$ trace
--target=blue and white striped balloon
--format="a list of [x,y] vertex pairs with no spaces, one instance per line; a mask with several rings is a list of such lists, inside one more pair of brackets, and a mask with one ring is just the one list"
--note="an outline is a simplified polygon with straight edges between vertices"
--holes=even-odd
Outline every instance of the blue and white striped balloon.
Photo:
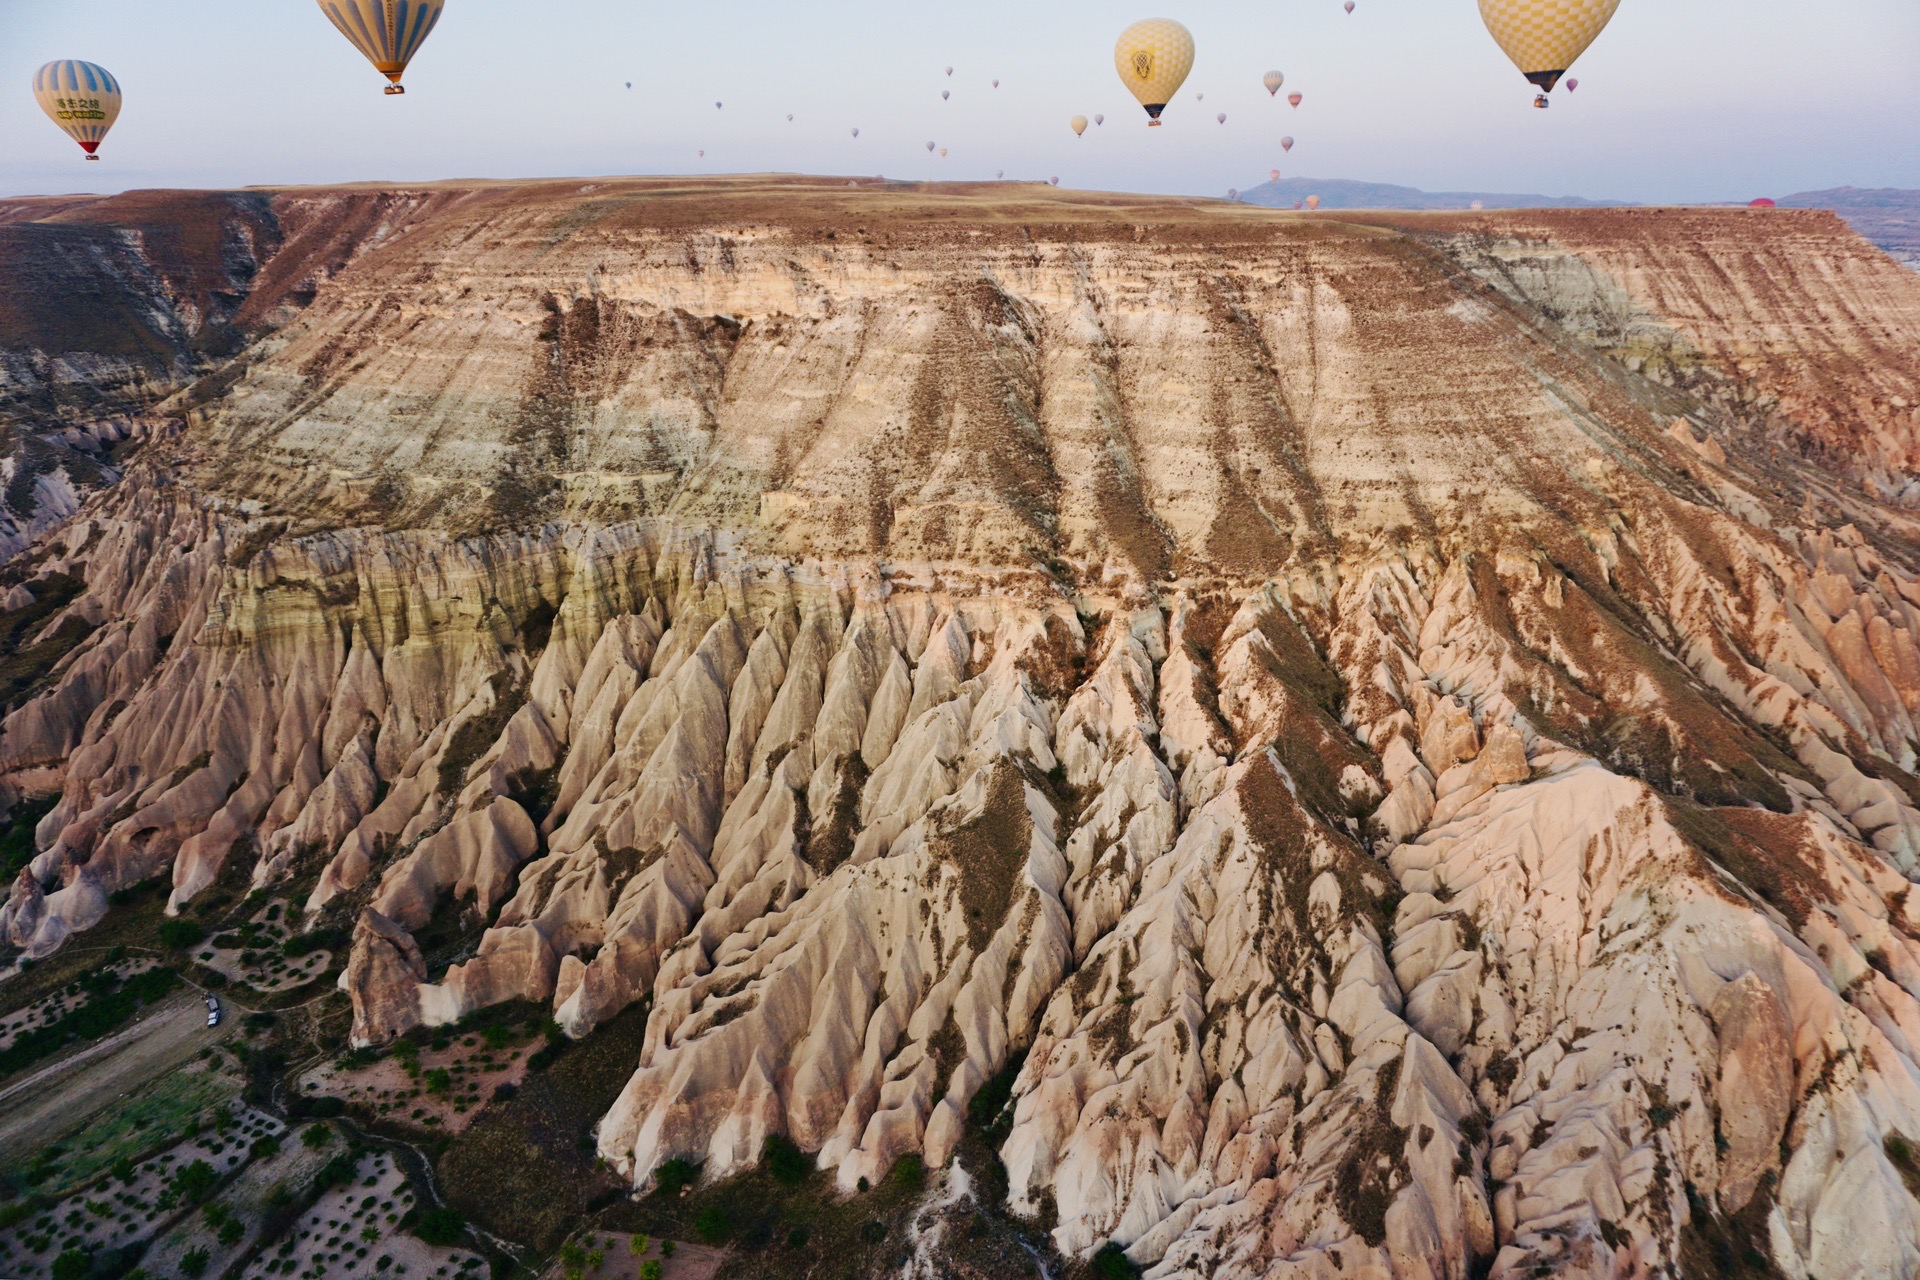
[[441,16],[446,0],[317,0],[320,7],[336,28],[382,73],[392,82],[385,92],[392,94],[405,93],[400,81],[408,65]]
[[47,63],[36,72],[33,83],[36,100],[49,117],[81,146],[90,160],[97,160],[97,148],[119,116],[123,103],[121,87],[116,79],[103,68],[91,63],[70,59]]

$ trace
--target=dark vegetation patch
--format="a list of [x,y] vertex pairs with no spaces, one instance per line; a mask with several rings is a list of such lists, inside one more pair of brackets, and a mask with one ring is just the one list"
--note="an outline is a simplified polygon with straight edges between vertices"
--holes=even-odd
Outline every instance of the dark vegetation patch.
[[842,760],[837,771],[834,791],[827,811],[816,819],[806,810],[806,792],[803,788],[796,797],[799,813],[796,828],[804,831],[804,860],[821,876],[827,875],[851,857],[860,828],[859,817],[860,797],[870,772],[861,755],[855,751]]
[[34,837],[35,827],[59,804],[59,795],[29,797],[18,802],[8,817],[5,833],[0,836],[0,876],[8,885],[36,856]]
[[1030,852],[1031,822],[1025,803],[1023,774],[1016,764],[1003,757],[992,764],[984,807],[979,816],[937,830],[929,842],[935,859],[950,863],[957,869],[961,900],[974,953],[979,955],[1010,910]]
[[1886,1136],[1883,1143],[1883,1149],[1889,1160],[1900,1174],[1910,1193],[1916,1200],[1920,1200],[1920,1154],[1913,1142],[1901,1134],[1894,1133]]
[[1678,799],[1665,800],[1667,818],[1689,844],[1778,911],[1799,931],[1828,891],[1814,855],[1802,849],[1803,834],[1800,820],[1749,808],[1707,808]]
[[178,985],[178,976],[168,968],[149,969],[123,981],[109,969],[98,968],[75,981],[84,999],[59,1017],[43,1025],[20,1032],[6,1049],[0,1051],[0,1076],[10,1075],[50,1056],[71,1043],[95,1040],[112,1033],[132,1019],[140,1010],[160,1001]]
[[606,1023],[580,1043],[561,1042],[545,1070],[531,1073],[511,1097],[488,1106],[464,1132],[450,1139],[435,1164],[447,1202],[482,1229],[543,1252],[552,1250],[588,1215],[620,1198],[624,1186],[597,1162],[592,1131],[630,1078],[643,1043],[647,1010],[637,1005]]
[[0,615],[0,704],[10,711],[38,691],[55,666],[92,634],[96,627],[82,618],[70,617],[62,621],[49,636],[34,638],[54,615],[64,609],[85,591],[85,583],[66,575],[55,575],[33,582],[29,587],[36,599],[29,605]]
[[1689,1182],[1685,1187],[1691,1219],[1679,1232],[1679,1271],[1684,1280],[1737,1280],[1743,1276],[1761,1280],[1788,1280],[1770,1253],[1768,1219],[1773,1207],[1774,1197],[1770,1176],[1745,1208],[1733,1215],[1723,1215]]
[[[1311,917],[1310,886],[1322,871],[1330,872],[1339,884],[1341,919],[1370,915],[1383,939],[1389,938],[1399,895],[1378,866],[1338,834],[1316,831],[1270,760],[1260,759],[1244,772],[1236,793],[1250,836],[1270,874],[1260,881],[1263,927],[1275,933],[1276,945],[1287,933],[1288,963],[1305,959],[1318,933]],[[1313,849],[1316,838],[1330,850],[1326,867],[1315,868]],[[1284,922],[1276,908],[1286,907]],[[1279,900],[1273,900],[1277,879]]]
[[457,794],[466,783],[469,771],[497,740],[511,719],[527,701],[528,687],[525,681],[517,680],[510,670],[500,670],[487,678],[494,693],[494,702],[488,710],[469,717],[454,731],[440,762],[438,778],[440,791],[448,797]]
[[1359,1132],[1353,1135],[1348,1154],[1337,1170],[1334,1182],[1334,1198],[1344,1220],[1370,1246],[1378,1247],[1386,1241],[1386,1212],[1399,1188],[1409,1179],[1405,1155],[1407,1131],[1393,1124],[1390,1113],[1402,1063],[1398,1058],[1381,1069],[1376,1078],[1375,1097]]

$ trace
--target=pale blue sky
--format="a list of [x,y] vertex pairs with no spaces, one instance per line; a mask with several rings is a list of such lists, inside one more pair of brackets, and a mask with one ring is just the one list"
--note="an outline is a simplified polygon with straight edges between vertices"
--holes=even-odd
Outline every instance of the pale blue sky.
[[[1625,0],[1613,24],[1575,69],[1583,87],[1545,113],[1484,31],[1473,0],[1363,0],[1349,17],[1338,0],[1209,0],[1116,4],[1095,0],[978,0],[974,3],[766,0],[452,0],[397,99],[309,0],[0,0],[0,194],[357,180],[786,170],[916,177],[1060,176],[1063,186],[1211,194],[1263,181],[1268,170],[1425,186],[1655,200],[1723,200],[1843,184],[1920,187],[1920,12],[1913,0]],[[1193,76],[1163,129],[1150,130],[1112,71],[1112,41],[1129,20],[1173,16],[1192,28],[1200,51]],[[61,56],[102,62],[126,85],[128,109],[93,165],[33,105],[28,82],[40,63]],[[1308,96],[1298,112],[1268,98],[1258,78],[1271,65]],[[1076,140],[1067,118],[1099,111],[1107,124]],[[1277,138],[1290,132],[1299,143],[1283,162]],[[951,149],[944,162],[924,151],[928,139]]]

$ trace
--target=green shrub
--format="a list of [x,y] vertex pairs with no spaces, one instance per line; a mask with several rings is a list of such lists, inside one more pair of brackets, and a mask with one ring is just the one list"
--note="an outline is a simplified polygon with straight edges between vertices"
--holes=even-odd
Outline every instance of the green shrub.
[[191,1280],[197,1280],[206,1273],[211,1257],[205,1248],[195,1248],[184,1255],[179,1263],[181,1272]]
[[629,1249],[637,1257],[642,1257],[650,1251],[652,1243],[649,1237],[644,1234],[636,1234],[629,1237]]
[[918,1153],[908,1152],[897,1159],[890,1173],[890,1180],[899,1188],[910,1191],[918,1191],[924,1186],[926,1179],[926,1170],[923,1159]]
[[1094,1256],[1092,1263],[1093,1274],[1099,1280],[1133,1280],[1139,1273],[1138,1268],[1117,1243],[1108,1240]]
[[763,1146],[762,1158],[768,1171],[775,1181],[788,1186],[795,1186],[805,1181],[808,1173],[808,1163],[804,1155],[795,1143],[783,1134],[768,1134]]
[[442,1207],[427,1210],[422,1213],[413,1233],[426,1244],[443,1247],[449,1247],[459,1243],[464,1235],[465,1221],[459,1212],[451,1208]]
[[199,922],[183,917],[164,919],[159,928],[159,939],[163,946],[178,950],[190,948],[205,940],[206,929]]
[[677,1249],[677,1243],[670,1239],[662,1239],[659,1244],[661,1256],[669,1259],[673,1257]]
[[424,1086],[429,1094],[445,1095],[451,1092],[452,1078],[450,1071],[445,1067],[428,1070],[424,1076]]
[[175,1176],[174,1187],[181,1199],[190,1202],[198,1202],[211,1193],[217,1184],[218,1176],[206,1160],[195,1160],[186,1166]]
[[302,1133],[302,1144],[310,1149],[317,1149],[326,1145],[331,1140],[331,1131],[327,1125],[316,1123],[308,1126]]
[[228,1218],[219,1230],[218,1237],[223,1246],[231,1246],[239,1241],[245,1232],[245,1225],[237,1218]]
[[55,1258],[52,1264],[51,1273],[53,1280],[84,1280],[92,1268],[92,1257],[90,1253],[75,1249],[67,1249]]
[[663,1274],[663,1266],[660,1260],[650,1260],[643,1262],[639,1270],[639,1280],[662,1280]]
[[704,1243],[717,1244],[725,1240],[730,1231],[731,1224],[725,1211],[718,1206],[708,1206],[699,1213],[694,1222],[694,1232]]
[[482,1029],[481,1034],[488,1048],[497,1050],[505,1048],[512,1044],[515,1038],[510,1028],[499,1025],[488,1025]]
[[674,1158],[663,1163],[655,1172],[656,1183],[660,1192],[666,1195],[675,1196],[684,1188],[692,1184],[696,1175],[693,1166],[684,1159]]

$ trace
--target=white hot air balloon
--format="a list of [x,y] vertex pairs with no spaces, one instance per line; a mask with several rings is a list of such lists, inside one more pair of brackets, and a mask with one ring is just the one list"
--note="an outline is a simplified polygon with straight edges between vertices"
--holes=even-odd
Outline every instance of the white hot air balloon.
[[939,154],[942,159],[946,158],[949,152],[947,148],[943,147],[939,149]]
[[1083,136],[1089,123],[1086,117],[1082,115],[1074,115],[1068,125],[1077,136]]
[[995,174],[996,180],[1004,179],[1004,170],[997,169]]
[[122,88],[112,74],[96,64],[71,59],[47,63],[34,75],[34,97],[45,114],[83,149],[87,161],[98,161],[97,148],[119,116],[123,103]]
[[1290,152],[1294,145],[1295,141],[1293,137],[1286,136],[1281,139],[1281,145],[1284,152]]
[[1269,70],[1263,77],[1262,83],[1267,89],[1271,97],[1276,95],[1285,82],[1285,75],[1280,70]]
[[1216,118],[1218,123],[1224,125],[1227,119],[1226,113],[1219,113]]
[[1197,92],[1195,96],[1197,101],[1204,101],[1204,92]]
[[1096,114],[1093,119],[1096,127],[1102,126],[1104,123],[1104,114]]

